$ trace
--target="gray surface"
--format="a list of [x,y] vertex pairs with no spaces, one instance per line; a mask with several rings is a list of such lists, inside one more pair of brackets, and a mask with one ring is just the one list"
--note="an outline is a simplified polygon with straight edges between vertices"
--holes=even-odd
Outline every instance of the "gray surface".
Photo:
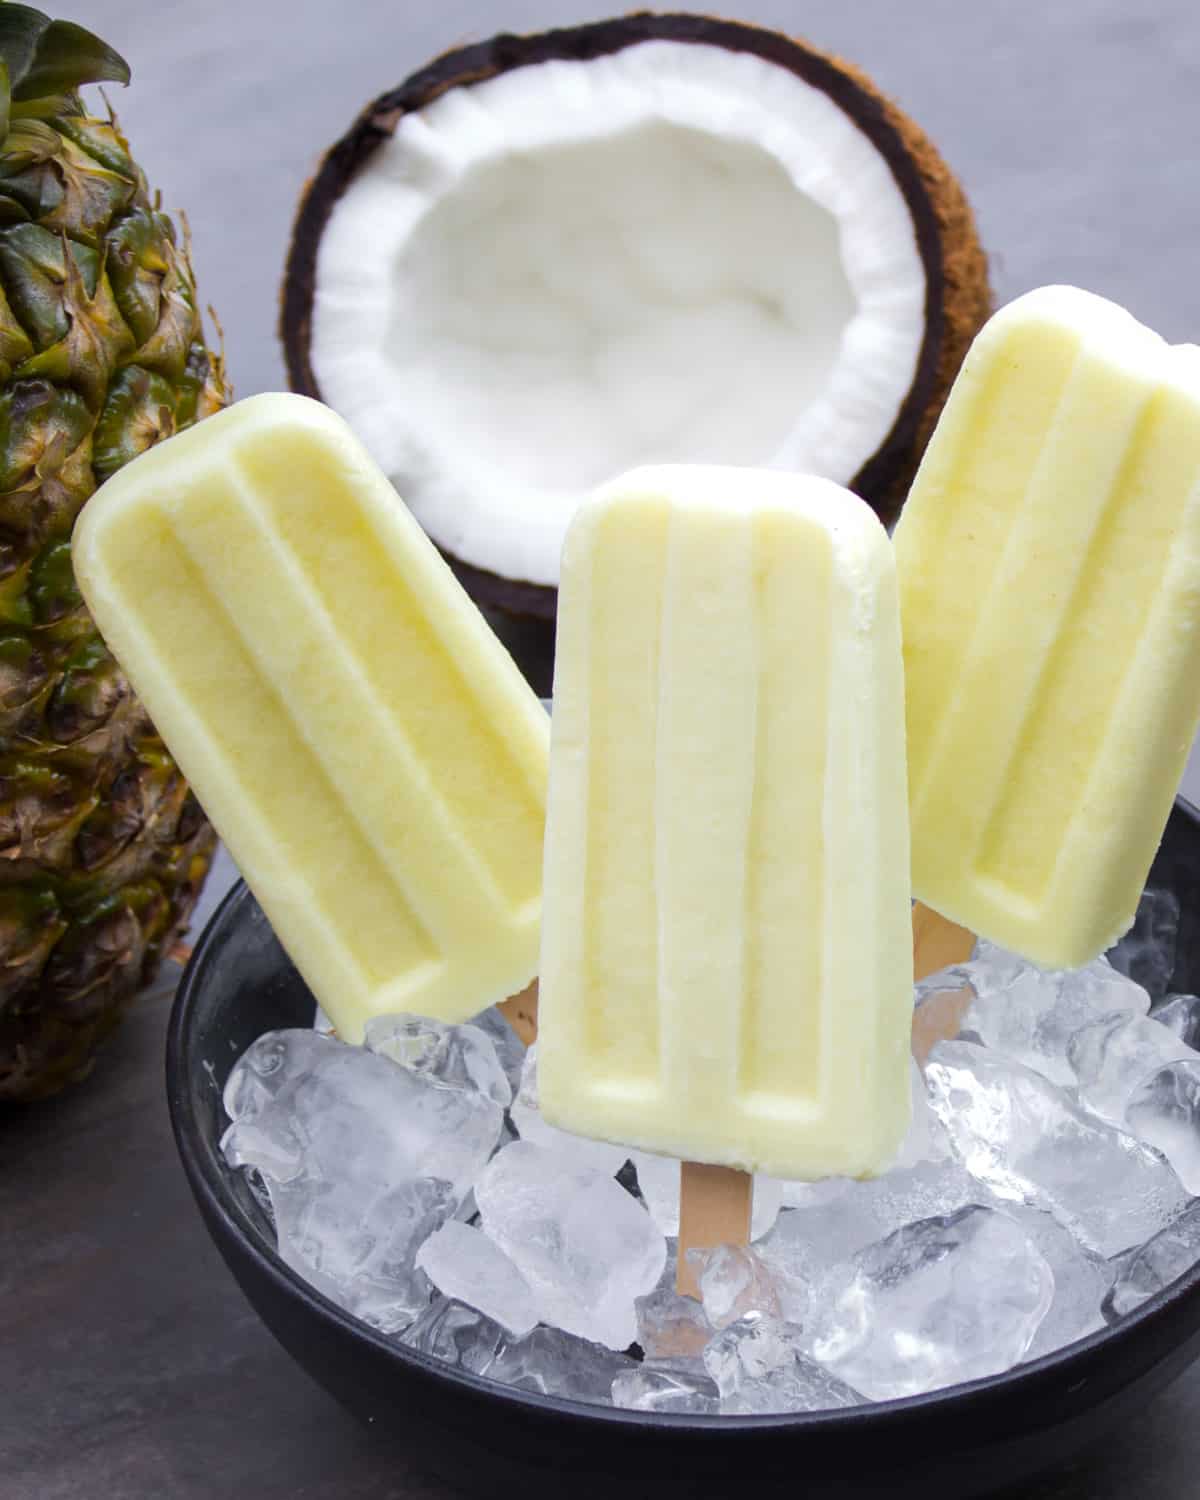
[[[7,1119],[0,1128],[0,1495],[18,1500],[140,1500],[144,1497],[365,1500],[444,1493],[371,1449],[364,1435],[287,1360],[252,1316],[206,1240],[173,1154],[161,1095],[161,1052],[165,1002],[144,1001],[87,1086],[66,1100]],[[1118,299],[1175,341],[1200,336],[1200,169],[1195,160],[1200,17],[1184,0],[1133,8],[1087,0],[1050,7],[963,4],[961,0],[811,0],[806,4],[723,5],[722,11],[797,30],[863,64],[926,127],[969,187],[1002,300],[1047,280],[1071,280]],[[166,6],[135,0],[79,0],[72,12],[128,54],[136,83],[113,100],[153,183],[190,217],[203,296],[220,309],[235,386],[242,395],[284,383],[274,333],[277,286],[292,206],[315,159],[365,101],[444,48],[501,28],[522,29],[597,16],[595,7],[568,3],[368,3],[364,0],[210,0],[206,5]],[[1195,1494],[1200,1461],[1200,1370],[1194,1371],[1086,1464],[1027,1492],[1027,1500],[1180,1500]],[[1200,795],[1196,759],[1185,787]]]

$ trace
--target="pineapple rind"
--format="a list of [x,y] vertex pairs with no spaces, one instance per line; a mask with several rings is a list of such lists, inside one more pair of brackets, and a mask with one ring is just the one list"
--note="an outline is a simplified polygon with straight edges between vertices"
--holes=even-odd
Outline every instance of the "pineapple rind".
[[75,518],[98,484],[146,448],[229,402],[221,359],[206,348],[187,248],[154,201],[115,121],[90,115],[76,94],[55,98],[50,114],[24,105],[0,147],[0,1099],[31,1099],[50,1094],[89,1071],[95,1049],[185,925],[211,860],[214,833],[88,616],[70,573],[69,540]]

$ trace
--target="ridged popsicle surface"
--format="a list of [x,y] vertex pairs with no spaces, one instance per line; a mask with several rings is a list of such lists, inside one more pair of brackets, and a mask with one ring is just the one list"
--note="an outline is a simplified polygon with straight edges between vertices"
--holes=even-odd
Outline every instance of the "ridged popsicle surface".
[[370,1015],[405,1010],[459,1021],[524,986],[537,972],[548,717],[439,556],[343,422],[318,404],[292,395],[250,398],[214,421],[155,449],[110,481],[90,504],[77,532],[75,564],[89,606],[290,954],[343,1037],[357,1041]]
[[943,914],[1046,965],[1072,968],[1096,956],[1130,926],[1200,715],[1200,350],[1170,347],[1114,304],[1072,288],[1046,288],[1019,299],[993,318],[968,354],[895,533],[905,647],[914,891]]
[[878,1171],[893,1155],[907,1120],[911,963],[901,664],[894,568],[887,536],[861,501],[826,481],[773,473],[677,467],[636,471],[606,489],[575,518],[564,555],[553,723],[540,1010],[539,1086],[544,1114],[562,1127],[676,1156],[796,1177]]

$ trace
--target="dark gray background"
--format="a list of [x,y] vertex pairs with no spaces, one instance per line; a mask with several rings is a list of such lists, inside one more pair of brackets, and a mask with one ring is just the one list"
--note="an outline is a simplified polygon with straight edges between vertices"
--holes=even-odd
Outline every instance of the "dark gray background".
[[[62,1101],[0,1121],[0,1489],[2,1500],[134,1500],[244,1496],[248,1500],[431,1500],[445,1491],[373,1452],[365,1436],[288,1361],[253,1317],[207,1242],[172,1151],[162,1098],[161,1050],[166,1000],[143,1000],[88,1085]],[[797,32],[863,65],[931,134],[973,198],[1000,301],[1045,281],[1068,280],[1117,299],[1173,340],[1200,339],[1200,15],[1186,0],[1123,6],[1096,0],[1018,6],[947,0],[809,0],[809,4],[723,4],[722,11]],[[112,98],[139,158],[169,207],[188,211],[203,297],[220,309],[234,383],[240,395],[284,384],[275,331],[277,289],[292,209],[314,161],[366,101],[448,46],[492,34],[598,17],[603,11],[566,0],[411,4],[365,0],[207,0],[194,6],[134,0],[79,0],[61,12],[96,29],[129,57],[135,84]],[[1028,1490],[1026,1500],[1184,1500],[1197,1492],[1199,1368],[1091,1459]],[[1197,758],[1184,785],[1200,795]],[[210,886],[210,901],[230,876],[227,866]]]

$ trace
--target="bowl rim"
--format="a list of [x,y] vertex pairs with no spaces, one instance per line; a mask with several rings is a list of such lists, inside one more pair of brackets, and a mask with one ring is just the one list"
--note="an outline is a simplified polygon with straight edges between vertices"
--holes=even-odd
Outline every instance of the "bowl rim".
[[[868,1422],[873,1426],[898,1426],[923,1417],[934,1406],[942,1417],[966,1417],[997,1396],[1036,1384],[1041,1377],[1069,1378],[1075,1372],[1081,1385],[1089,1379],[1089,1357],[1102,1348],[1122,1341],[1136,1329],[1167,1321],[1178,1304],[1200,1290],[1200,1262],[1113,1325],[1105,1325],[1081,1339],[1001,1373],[915,1395],[846,1408],[811,1412],[729,1415],[646,1412],[531,1391],[466,1371],[409,1347],[343,1310],[286,1264],[275,1248],[248,1232],[232,1208],[226,1172],[216,1167],[204,1147],[205,1133],[190,1106],[189,1080],[193,1072],[193,1020],[213,951],[253,894],[240,877],[223,897],[207,923],[180,978],[168,1024],[165,1059],[168,1106],[177,1148],[189,1183],[208,1219],[219,1221],[278,1294],[301,1302],[317,1320],[373,1348],[379,1356],[429,1376],[446,1387],[516,1406],[563,1423],[590,1425],[596,1429],[636,1427],[645,1431],[727,1437],[733,1440],[751,1433],[849,1430]],[[1174,804],[1200,833],[1200,810],[1180,795]]]

